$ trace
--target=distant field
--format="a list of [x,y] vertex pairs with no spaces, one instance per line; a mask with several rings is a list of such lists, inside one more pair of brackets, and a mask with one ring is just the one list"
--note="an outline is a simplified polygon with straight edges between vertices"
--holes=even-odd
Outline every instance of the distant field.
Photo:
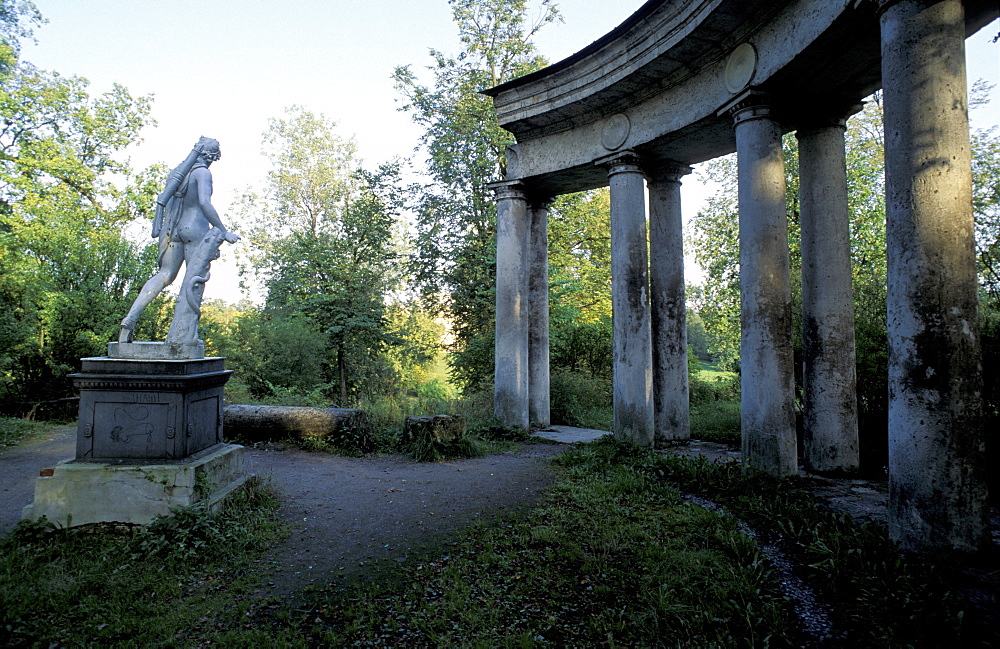
[[435,381],[444,386],[450,395],[455,395],[457,391],[451,381],[450,376],[448,362],[448,355],[442,352],[434,361],[427,366],[427,378],[428,382]]
[[704,363],[698,377],[709,382],[714,382],[718,380],[728,380],[736,378],[736,372],[720,371],[715,364]]

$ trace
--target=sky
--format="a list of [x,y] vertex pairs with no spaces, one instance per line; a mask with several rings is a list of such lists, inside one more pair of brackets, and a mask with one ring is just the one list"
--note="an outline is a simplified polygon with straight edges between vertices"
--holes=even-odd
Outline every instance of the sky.
[[[411,157],[422,132],[400,108],[391,77],[394,67],[409,64],[420,77],[431,63],[430,48],[457,55],[460,45],[447,0],[297,0],[281,4],[270,0],[34,0],[48,23],[35,30],[36,44],[25,43],[21,57],[44,69],[89,79],[93,95],[110,89],[114,82],[126,86],[133,95],[154,95],[153,115],[158,125],[142,131],[142,142],[127,151],[135,169],[161,161],[173,167],[182,160],[201,134],[220,140],[223,158],[213,166],[216,205],[225,218],[226,207],[242,189],[260,184],[269,169],[259,149],[268,118],[279,117],[293,103],[336,120],[341,137],[355,137],[360,156],[368,169],[396,157]],[[545,26],[534,40],[540,53],[553,62],[567,57],[616,27],[646,0],[556,0],[563,22]],[[1000,29],[997,20],[967,42],[969,79],[983,78],[1000,86],[1000,46],[989,41]],[[206,299],[222,298],[235,303],[239,297],[231,252],[225,252],[206,287]],[[695,214],[712,189],[700,186],[696,175],[685,179],[682,195],[685,216]],[[972,114],[974,128],[1000,124],[1000,90],[994,90],[991,105]],[[537,17],[539,0],[529,0],[530,14]]]

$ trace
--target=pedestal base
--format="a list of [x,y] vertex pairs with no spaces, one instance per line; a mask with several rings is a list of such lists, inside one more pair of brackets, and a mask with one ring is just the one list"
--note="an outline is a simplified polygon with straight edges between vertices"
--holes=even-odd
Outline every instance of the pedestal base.
[[143,342],[122,343],[118,342],[109,342],[108,347],[108,357],[120,359],[157,360],[174,360],[197,359],[205,358],[205,343],[200,340],[192,343]]
[[68,460],[58,464],[50,475],[37,478],[33,504],[24,508],[22,518],[36,520],[44,517],[61,528],[100,522],[118,522],[147,525],[157,516],[168,514],[173,507],[202,504],[214,509],[249,478],[244,469],[243,446],[228,444],[218,444],[183,460],[168,464],[129,464],[84,462]]

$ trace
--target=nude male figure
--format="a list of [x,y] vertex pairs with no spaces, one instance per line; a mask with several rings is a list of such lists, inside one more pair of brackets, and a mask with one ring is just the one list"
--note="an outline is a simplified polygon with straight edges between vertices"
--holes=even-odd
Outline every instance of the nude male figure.
[[211,201],[213,188],[210,165],[221,157],[219,142],[211,138],[202,137],[184,162],[172,171],[168,178],[165,189],[158,198],[157,216],[153,224],[152,237],[159,237],[159,271],[147,281],[121,324],[119,342],[124,343],[132,342],[135,325],[142,311],[163,289],[174,281],[183,262],[187,262],[189,268],[203,241],[212,228],[217,229],[223,240],[233,244],[241,238],[236,233],[227,231]]

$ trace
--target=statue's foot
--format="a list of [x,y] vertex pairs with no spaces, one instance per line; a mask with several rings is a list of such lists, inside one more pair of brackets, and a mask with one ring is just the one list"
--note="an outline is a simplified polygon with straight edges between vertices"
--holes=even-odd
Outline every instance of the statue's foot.
[[133,342],[133,326],[127,322],[123,321],[120,326],[120,330],[118,342],[121,343],[129,343]]

